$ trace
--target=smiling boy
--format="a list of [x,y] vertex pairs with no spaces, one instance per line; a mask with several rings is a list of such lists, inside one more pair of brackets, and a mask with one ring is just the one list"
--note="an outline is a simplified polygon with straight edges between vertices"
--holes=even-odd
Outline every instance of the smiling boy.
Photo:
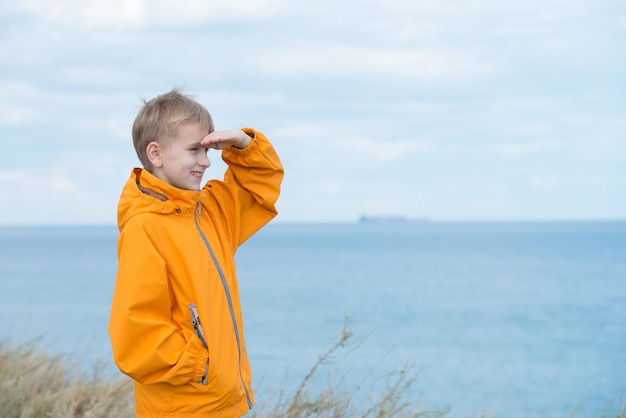
[[[134,379],[135,398],[137,417],[238,417],[250,410],[254,402],[234,260],[235,251],[241,244],[276,215],[275,203],[279,195],[284,170],[275,150],[263,134],[252,129],[214,131],[212,118],[205,108],[177,89],[144,103],[133,124],[133,143],[143,167],[133,169],[121,195],[118,207],[118,268],[109,324],[109,332],[115,361],[121,371]],[[210,164],[208,149],[220,149],[228,167],[222,180],[210,180],[202,187],[202,178]]]

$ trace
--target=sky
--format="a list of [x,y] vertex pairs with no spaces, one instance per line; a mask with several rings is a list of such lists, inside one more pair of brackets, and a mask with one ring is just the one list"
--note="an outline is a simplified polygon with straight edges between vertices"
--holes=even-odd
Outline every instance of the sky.
[[[143,100],[181,86],[212,113],[217,130],[250,126],[268,135],[286,168],[276,222],[356,222],[360,216],[400,216],[441,221],[613,220],[626,218],[626,3],[620,0],[317,0],[178,0],[174,1],[0,0],[0,225],[53,224],[115,224],[118,195],[132,168],[139,165],[129,131]],[[213,164],[205,178],[221,178],[224,168],[217,150],[208,152]]]

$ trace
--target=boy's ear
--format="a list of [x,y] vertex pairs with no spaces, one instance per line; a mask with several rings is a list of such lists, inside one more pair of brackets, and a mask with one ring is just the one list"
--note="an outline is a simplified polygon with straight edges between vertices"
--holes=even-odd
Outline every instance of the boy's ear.
[[161,148],[158,142],[153,141],[148,144],[146,150],[148,158],[153,166],[153,167],[160,168],[162,165],[162,159]]

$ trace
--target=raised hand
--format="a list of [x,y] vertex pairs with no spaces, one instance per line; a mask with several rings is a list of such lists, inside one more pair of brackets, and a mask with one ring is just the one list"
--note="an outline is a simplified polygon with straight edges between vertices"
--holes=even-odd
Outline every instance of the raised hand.
[[220,131],[215,131],[205,136],[200,143],[203,147],[221,150],[230,146],[234,146],[241,149],[245,148],[249,143],[253,139],[241,130],[222,130]]

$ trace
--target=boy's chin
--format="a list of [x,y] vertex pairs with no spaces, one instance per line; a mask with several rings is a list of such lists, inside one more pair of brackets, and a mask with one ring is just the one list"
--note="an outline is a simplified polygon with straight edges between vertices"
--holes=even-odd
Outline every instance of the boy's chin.
[[183,190],[192,191],[199,191],[202,189],[201,184],[184,184],[175,185],[175,187],[176,187]]

